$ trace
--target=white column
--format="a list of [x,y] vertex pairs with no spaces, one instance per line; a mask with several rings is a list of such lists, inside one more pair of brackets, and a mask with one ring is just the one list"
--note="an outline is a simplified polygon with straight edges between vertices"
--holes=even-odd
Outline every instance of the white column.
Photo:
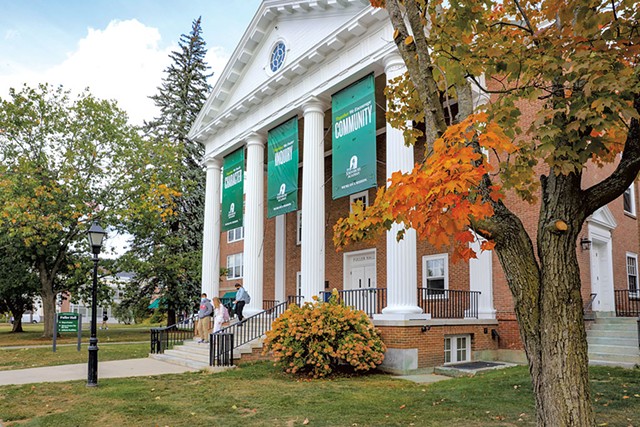
[[221,161],[216,158],[205,159],[206,171],[205,208],[204,212],[203,237],[202,272],[202,292],[207,294],[209,298],[219,295],[220,246],[221,199]]
[[248,316],[263,311],[263,264],[264,242],[264,151],[265,139],[261,134],[253,133],[247,139],[247,164],[245,194],[245,211],[244,222],[245,232],[243,262],[243,285],[251,297],[251,302],[246,306],[244,314]]
[[323,127],[325,103],[314,97],[310,97],[303,106],[304,123],[302,197],[301,287],[301,293],[307,303],[311,301],[313,296],[318,296],[320,292],[324,290],[325,272],[325,206],[324,163],[324,131]]
[[285,281],[286,275],[286,215],[278,215],[275,219],[275,276],[275,300],[283,303],[286,299]]
[[[375,319],[396,320],[419,319],[425,319],[429,316],[422,313],[422,309],[417,305],[417,270],[416,237],[415,230],[410,229],[406,231],[404,239],[398,242],[396,238],[397,232],[404,227],[398,224],[393,224],[392,228],[387,233],[386,243],[387,255],[386,261],[387,277],[387,306],[382,310],[382,314],[373,316]],[[387,122],[386,127],[386,175],[389,179],[392,173],[397,171],[410,172],[414,166],[413,147],[404,146],[404,137],[402,131],[394,128]],[[406,69],[405,65],[399,54],[393,54],[384,58],[386,76],[388,81],[404,73]]]
[[482,239],[476,236],[474,242],[470,242],[469,246],[476,252],[478,258],[469,260],[470,291],[479,291],[478,302],[478,319],[495,319],[496,311],[493,305],[492,267],[492,251],[481,251],[480,246]]

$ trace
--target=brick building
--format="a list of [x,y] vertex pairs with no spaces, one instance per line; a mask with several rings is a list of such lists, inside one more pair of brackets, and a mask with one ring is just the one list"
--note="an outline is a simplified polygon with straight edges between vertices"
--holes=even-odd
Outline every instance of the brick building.
[[[359,243],[336,253],[332,243],[332,228],[337,219],[348,214],[352,201],[362,200],[366,205],[393,172],[409,169],[424,156],[422,146],[406,147],[401,133],[386,123],[384,86],[406,69],[393,41],[393,30],[385,10],[372,8],[367,0],[265,0],[260,6],[188,135],[205,144],[207,176],[202,290],[210,295],[222,295],[240,281],[253,297],[244,313],[257,313],[269,304],[297,296],[307,301],[336,287],[347,302],[370,313],[388,347],[385,364],[388,369],[404,371],[481,358],[524,360],[511,295],[497,258],[488,250],[469,263],[453,263],[450,254],[417,240],[411,231],[398,243],[395,227],[377,244]],[[638,222],[635,184],[626,195],[595,213],[584,227],[585,250],[578,246],[585,304],[590,311],[615,312],[614,290],[637,289]],[[344,157],[345,134],[363,130],[373,160],[355,155]],[[270,182],[277,161],[294,161],[295,169],[275,194]],[[507,199],[534,236],[538,208]],[[241,182],[243,186],[244,215],[238,215],[238,202],[228,203],[222,193]],[[608,170],[593,168],[590,179],[601,179]],[[278,146],[278,136],[288,133],[290,141]],[[490,101],[475,93],[476,104]],[[350,144],[361,145],[361,139],[353,139]],[[231,174],[238,163],[240,174]],[[292,152],[282,150],[295,143]],[[341,110],[350,101],[354,107]]]

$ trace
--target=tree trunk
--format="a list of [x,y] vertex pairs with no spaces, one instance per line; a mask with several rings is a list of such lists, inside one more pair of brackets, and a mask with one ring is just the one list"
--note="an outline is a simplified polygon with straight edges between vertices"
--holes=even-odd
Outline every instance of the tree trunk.
[[[506,275],[513,296],[521,335],[528,358],[536,404],[537,422],[538,426],[594,426],[595,419],[590,400],[586,335],[584,323],[580,276],[576,252],[576,240],[586,215],[581,211],[579,175],[543,178],[543,190],[538,229],[537,259],[534,255],[529,237],[518,219],[510,213],[502,212],[501,225],[506,227],[497,239],[496,251]],[[567,229],[553,227],[559,219],[568,225]]]
[[176,324],[176,313],[175,309],[171,308],[170,307],[167,311],[167,326],[170,326]]
[[22,312],[18,318],[18,316],[14,316],[14,321],[12,327],[12,333],[20,333],[24,332],[22,326],[22,322],[21,317],[22,319]]
[[54,318],[56,313],[55,306],[55,299],[56,295],[53,290],[53,286],[52,282],[41,277],[41,294],[43,309],[44,328],[43,335],[44,338],[53,338],[54,328]]

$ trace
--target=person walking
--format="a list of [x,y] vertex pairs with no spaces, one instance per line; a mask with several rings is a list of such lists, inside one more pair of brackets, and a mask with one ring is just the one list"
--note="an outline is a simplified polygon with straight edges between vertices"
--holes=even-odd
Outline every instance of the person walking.
[[106,311],[103,315],[102,324],[100,328],[101,330],[104,329],[108,329],[107,324],[108,319],[109,319],[107,314]]
[[235,311],[238,317],[239,322],[243,321],[244,317],[242,312],[245,304],[250,303],[250,296],[240,283],[235,284],[236,291],[236,295],[234,303],[235,303]]
[[211,316],[213,312],[213,307],[210,300],[207,297],[207,293],[202,293],[201,298],[201,302],[199,307],[198,316],[198,320],[196,334],[198,338],[197,343],[208,342],[209,332],[211,328]]
[[214,308],[213,325],[213,334],[221,330],[224,323],[229,321],[229,316],[227,308],[223,305],[218,297],[214,297],[212,300],[213,310]]

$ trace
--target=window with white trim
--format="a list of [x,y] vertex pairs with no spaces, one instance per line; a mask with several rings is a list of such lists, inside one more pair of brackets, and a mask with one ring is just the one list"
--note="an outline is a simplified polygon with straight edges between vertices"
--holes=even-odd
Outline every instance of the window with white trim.
[[428,255],[423,257],[423,287],[427,288],[427,295],[444,295],[446,290],[448,289],[448,254],[444,253],[445,254]]
[[350,212],[352,212],[352,208],[353,204],[359,201],[363,202],[363,207],[365,208],[369,206],[368,191],[369,190],[366,190],[361,192],[350,195]]
[[242,278],[243,272],[243,253],[236,253],[238,254],[228,255],[227,258],[227,279],[237,279]]
[[444,342],[445,364],[450,364],[470,361],[470,350],[471,339],[470,335],[454,335],[452,336],[446,336]]
[[636,297],[640,297],[640,294],[638,284],[638,267],[637,254],[631,253],[626,253],[626,258],[627,272],[628,288],[630,296]]
[[227,234],[228,239],[228,243],[239,241],[244,239],[244,227],[242,226],[228,231]]
[[301,290],[302,286],[301,273],[299,270],[296,274],[296,296],[301,296],[302,294]]
[[635,197],[635,182],[623,193],[623,203],[624,211],[627,213],[636,216]]
[[296,238],[296,245],[301,245],[302,239],[302,211],[298,209],[297,213],[297,217]]

